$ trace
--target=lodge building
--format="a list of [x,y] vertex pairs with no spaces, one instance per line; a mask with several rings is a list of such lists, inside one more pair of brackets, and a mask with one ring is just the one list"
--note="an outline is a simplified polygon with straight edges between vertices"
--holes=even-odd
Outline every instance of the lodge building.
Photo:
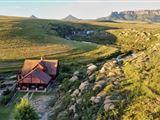
[[46,91],[46,89],[49,85],[50,84],[55,80],[58,74],[58,67],[59,65],[58,60],[45,60],[41,58],[41,60],[25,60],[23,66],[21,70],[18,74],[17,82],[18,84],[18,90],[21,91]]

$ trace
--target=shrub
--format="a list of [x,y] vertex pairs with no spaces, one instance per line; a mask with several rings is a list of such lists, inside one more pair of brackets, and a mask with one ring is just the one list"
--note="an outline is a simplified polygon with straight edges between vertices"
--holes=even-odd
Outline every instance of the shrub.
[[16,111],[15,116],[15,120],[38,120],[39,119],[38,115],[32,106],[30,105],[28,100],[23,98],[24,99],[21,99],[20,103],[16,105],[16,109],[15,107]]

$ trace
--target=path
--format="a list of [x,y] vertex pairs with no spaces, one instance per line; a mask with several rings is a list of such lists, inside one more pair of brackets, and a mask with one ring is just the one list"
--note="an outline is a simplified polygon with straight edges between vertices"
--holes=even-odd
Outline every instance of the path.
[[52,111],[52,108],[49,107],[50,100],[54,99],[53,98],[52,96],[47,95],[43,95],[41,96],[40,96],[37,98],[30,101],[34,108],[37,110],[40,117],[40,120],[47,120],[48,118],[49,113]]

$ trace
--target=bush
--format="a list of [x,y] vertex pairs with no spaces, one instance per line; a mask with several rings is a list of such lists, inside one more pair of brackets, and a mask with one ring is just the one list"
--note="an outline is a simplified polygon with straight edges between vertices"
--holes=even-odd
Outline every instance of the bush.
[[15,120],[38,120],[39,119],[38,115],[32,106],[30,105],[28,100],[23,98],[24,99],[21,99],[20,103],[16,105],[16,107]]

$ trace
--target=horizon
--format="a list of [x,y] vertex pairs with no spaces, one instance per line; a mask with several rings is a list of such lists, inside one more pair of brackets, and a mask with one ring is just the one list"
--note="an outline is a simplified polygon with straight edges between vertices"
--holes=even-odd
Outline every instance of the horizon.
[[128,11],[137,10],[135,11],[142,10],[155,10],[160,9],[160,1],[156,0],[152,1],[148,0],[139,0],[141,1],[135,0],[127,0],[129,1],[121,0],[112,0],[114,1],[108,0],[86,0],[88,1],[82,0],[58,0],[60,1],[54,0],[45,0],[47,1],[41,0],[33,0],[35,1],[27,0],[9,0],[3,1],[5,0],[0,0],[0,15],[9,16],[28,17],[32,15],[34,15],[39,18],[46,19],[60,19],[64,18],[69,15],[75,16],[76,17],[80,19],[94,19],[108,16],[112,12],[116,11],[119,12],[124,11]]

